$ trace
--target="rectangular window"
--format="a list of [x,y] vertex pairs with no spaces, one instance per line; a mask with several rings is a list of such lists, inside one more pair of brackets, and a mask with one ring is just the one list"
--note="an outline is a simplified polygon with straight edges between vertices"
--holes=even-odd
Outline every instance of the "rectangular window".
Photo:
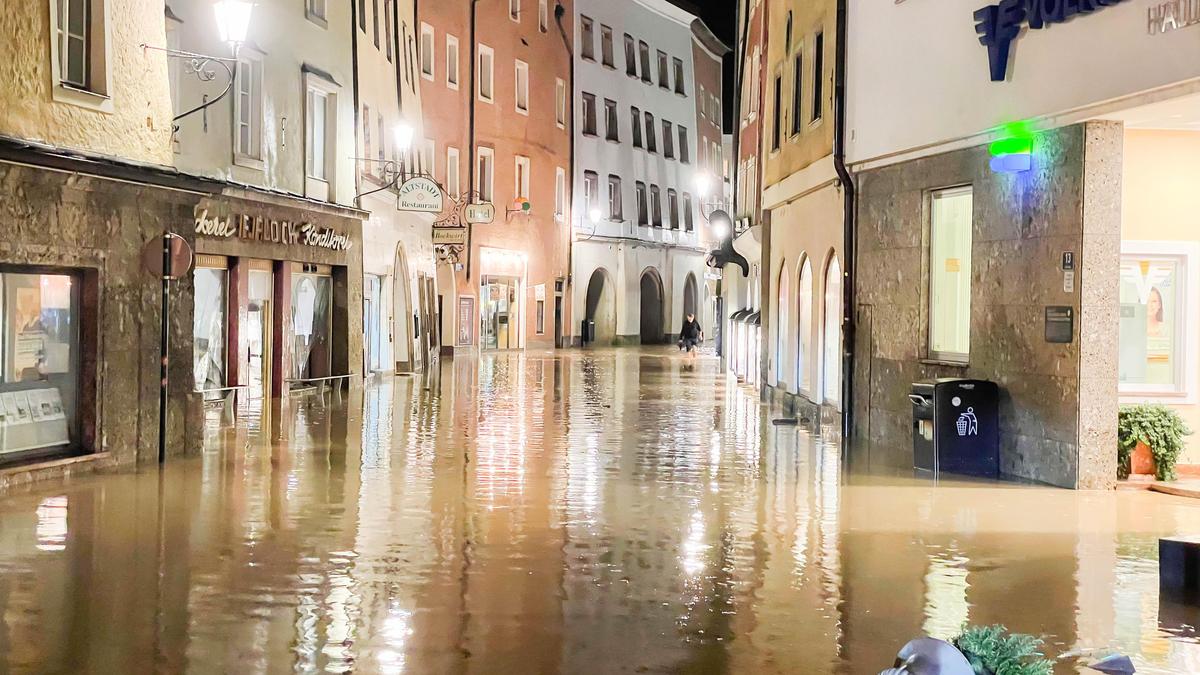
[[520,21],[521,0],[509,0],[509,16],[511,20],[518,22]]
[[420,50],[420,69],[423,78],[427,80],[433,80],[435,73],[435,33],[433,27],[426,23],[421,23]]
[[814,36],[812,103],[811,121],[815,122],[821,119],[823,112],[823,94],[822,90],[823,76],[823,32],[819,32]]
[[670,88],[668,57],[666,53],[661,50],[657,52],[658,70],[658,83],[661,88],[666,89]]
[[494,150],[486,147],[478,147],[476,182],[476,188],[480,202],[493,202],[494,155]]
[[379,12],[379,0],[372,0],[372,5],[373,35],[374,44],[377,49],[380,47]]
[[684,65],[682,60],[678,58],[674,58],[673,61],[675,82],[674,80],[674,92],[681,95],[686,95],[685,79],[684,70]]
[[626,33],[624,36],[624,42],[626,74],[636,78],[638,73],[637,58],[637,52],[634,39],[630,34]]
[[692,197],[689,193],[684,193],[683,198],[683,213],[685,230],[691,233],[694,229]]
[[649,222],[648,217],[648,211],[646,189],[645,183],[638,180],[635,184],[635,197],[637,213],[637,222],[639,226],[648,226]]
[[670,228],[674,230],[678,230],[680,226],[678,197],[677,192],[673,189],[668,189],[668,204]]
[[385,167],[384,163],[385,159],[386,134],[383,116],[380,113],[377,117],[378,142],[376,171],[382,177],[385,172]]
[[792,100],[791,105],[791,134],[795,135],[801,132],[803,104],[802,103],[803,69],[803,63],[802,48],[795,54],[793,65]]
[[307,114],[308,122],[306,130],[306,165],[308,176],[320,180],[327,180],[327,159],[329,155],[327,145],[327,132],[329,95],[324,92],[310,87],[307,93]]
[[[107,94],[107,84],[105,51],[104,4],[96,0],[53,0],[56,17],[54,53],[57,59],[59,85],[101,94]],[[18,41],[17,36],[7,36]]]
[[644,113],[646,141],[646,150],[652,153],[657,152],[656,134],[653,115],[648,112]]
[[679,145],[678,152],[680,161],[684,163],[690,163],[690,154],[688,134],[687,129],[682,126],[678,126]]
[[610,141],[619,142],[619,136],[617,106],[617,102],[607,99],[605,101],[606,125],[606,139]]
[[[369,106],[363,103],[362,110],[361,124],[363,132],[363,153],[362,157],[369,159],[372,155],[371,126],[371,116]],[[370,173],[370,164],[366,162],[362,173]],[[383,139],[379,139],[382,144]]]
[[641,70],[641,80],[647,83],[652,83],[650,56],[650,50],[648,44],[643,41],[639,41],[639,51]]
[[392,30],[393,16],[395,0],[385,0],[385,29],[386,57],[389,62],[393,62],[393,35]]
[[[193,272],[194,297],[193,302],[193,349],[194,387],[198,392],[226,387],[226,367],[227,329],[226,319],[227,305],[227,272],[222,258],[220,263],[207,262],[203,265],[197,265]],[[255,282],[258,275],[251,273],[249,281],[254,293],[250,298],[259,299]],[[206,399],[216,398],[219,394],[210,392],[201,396]],[[208,267],[219,263],[222,267]]]
[[1177,242],[1143,242],[1126,240],[1122,244],[1119,284],[1119,391],[1123,396],[1142,397],[1164,397],[1164,402],[1186,403],[1194,401],[1197,383],[1193,352],[1187,346],[1196,344],[1195,300],[1191,298],[1198,276],[1195,267],[1200,249],[1196,245]]
[[366,0],[358,0],[358,9],[359,29],[364,32],[366,32]]
[[584,195],[583,195],[586,214],[590,214],[593,210],[598,208],[598,192],[599,188],[598,179],[598,174],[593,171],[585,171],[584,176]]
[[701,119],[707,119],[708,115],[708,102],[707,100],[704,86],[700,84],[699,89],[698,98],[700,102],[700,115]]
[[493,102],[493,75],[494,53],[493,49],[481,43],[478,48],[478,95],[480,100],[490,103]]
[[560,78],[556,78],[556,124],[561,129],[565,129],[567,114],[567,90],[565,81]]
[[674,131],[671,122],[662,119],[663,141],[663,153],[665,158],[673,159],[675,155],[674,150]]
[[556,167],[555,184],[555,209],[554,213],[556,218],[561,221],[565,215],[566,197],[566,171],[561,167]]
[[548,7],[548,0],[539,0],[539,30],[544,33],[548,31],[548,20],[549,16]]
[[516,155],[514,165],[514,198],[517,200],[528,200],[530,192],[530,179],[531,169],[530,158]]
[[639,148],[643,148],[642,119],[642,115],[640,110],[636,107],[631,107],[631,124],[632,142],[634,147]]
[[931,199],[930,248],[929,253],[930,305],[929,349],[931,358],[967,362],[970,344],[972,225],[973,193],[970,186],[936,191]]
[[449,34],[446,37],[446,82],[448,87],[453,90],[457,90],[459,86],[459,43],[457,37]]
[[236,110],[236,120],[235,153],[245,158],[260,160],[262,155],[262,62],[257,58],[250,58],[244,50],[238,61],[236,83],[238,94],[235,104]]
[[582,95],[582,107],[583,125],[582,134],[594,136],[597,132],[597,116],[595,95],[584,92]]
[[423,144],[420,159],[421,164],[420,169],[421,174],[432,178],[435,174],[435,144],[432,138],[425,138]]
[[[0,435],[0,464],[9,463],[54,449],[66,450],[80,442],[79,429],[81,362],[79,327],[82,320],[80,302],[82,278],[73,272],[52,274],[11,271],[0,273],[0,342],[2,346],[0,353],[0,415],[3,419],[4,433]],[[211,310],[222,312],[220,322],[201,311],[194,315],[194,321],[209,331],[194,343],[194,350],[203,347],[223,358],[224,332],[224,303],[215,300]],[[196,362],[195,375],[223,382],[224,359],[202,360]],[[198,285],[195,296],[197,300],[207,300],[207,286]]]
[[656,185],[652,185],[650,189],[651,197],[651,210],[652,222],[655,227],[662,228],[662,212],[660,188]]
[[458,148],[448,146],[447,150],[445,184],[446,192],[452,197],[458,197],[460,194],[460,153]]
[[306,14],[307,18],[320,20],[322,21],[326,19],[326,0],[307,0],[306,5]]
[[608,195],[609,217],[611,221],[623,221],[622,196],[621,192],[622,186],[620,177],[610,174],[608,177]]
[[528,114],[529,110],[529,68],[528,64],[519,60],[515,62],[515,92],[516,110],[523,114]]
[[545,300],[539,299],[535,301],[536,305],[536,325],[535,330],[537,335],[543,335],[545,331]]
[[580,54],[583,59],[595,61],[594,52],[594,25],[592,19],[582,15],[580,22]]
[[780,148],[783,123],[782,96],[782,76],[778,74],[773,78],[773,93],[772,106],[773,121],[771,133],[771,137],[772,141],[771,145],[772,151],[778,151]]
[[605,25],[601,25],[601,29],[602,65],[612,68],[615,67],[614,55],[613,34],[612,28]]

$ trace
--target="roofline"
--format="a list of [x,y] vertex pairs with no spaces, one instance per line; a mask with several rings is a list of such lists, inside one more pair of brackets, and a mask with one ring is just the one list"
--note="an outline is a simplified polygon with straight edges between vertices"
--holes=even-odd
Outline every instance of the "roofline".
[[693,20],[697,19],[696,14],[666,0],[635,0],[635,2],[649,10],[659,14],[665,18],[676,22],[686,27],[690,25]]
[[719,39],[715,35],[707,25],[701,18],[696,18],[691,24],[691,28],[693,35],[702,47],[711,55],[719,61],[732,51],[732,48]]

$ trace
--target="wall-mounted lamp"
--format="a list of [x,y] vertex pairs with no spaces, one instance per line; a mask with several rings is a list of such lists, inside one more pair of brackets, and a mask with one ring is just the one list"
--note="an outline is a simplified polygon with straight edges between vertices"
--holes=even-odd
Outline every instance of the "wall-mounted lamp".
[[992,171],[998,173],[1016,173],[1032,169],[1032,156],[1034,133],[1029,122],[1014,122],[1004,126],[1002,130],[1003,138],[990,144],[989,150],[992,157],[989,164]]

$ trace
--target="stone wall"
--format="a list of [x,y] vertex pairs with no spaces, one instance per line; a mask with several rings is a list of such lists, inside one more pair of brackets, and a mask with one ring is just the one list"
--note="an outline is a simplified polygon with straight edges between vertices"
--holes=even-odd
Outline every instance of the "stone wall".
[[[1001,387],[1001,471],[1008,475],[1071,488],[1110,488],[1115,480],[1116,373],[1117,326],[1113,296],[1119,264],[1121,125],[1098,122],[1055,129],[1036,136],[1033,170],[1016,174],[992,173],[986,145],[863,172],[859,177],[855,386],[854,459],[881,466],[912,467],[911,405],[906,397],[912,382],[929,377],[968,377],[995,380]],[[973,219],[971,350],[969,365],[956,365],[928,360],[928,219],[930,190],[968,184],[974,186]],[[1047,305],[1071,306],[1077,319],[1071,344],[1050,344],[1044,340],[1044,310]],[[1077,273],[1073,292],[1065,291],[1061,259],[1064,251],[1075,252]]]

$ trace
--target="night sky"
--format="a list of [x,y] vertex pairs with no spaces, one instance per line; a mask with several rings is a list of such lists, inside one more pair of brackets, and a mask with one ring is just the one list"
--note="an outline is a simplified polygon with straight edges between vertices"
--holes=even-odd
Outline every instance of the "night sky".
[[[714,34],[732,49],[735,45],[737,0],[668,0],[676,5],[701,17]],[[725,59],[724,68],[724,126],[727,134],[732,128],[732,113],[734,65],[734,55],[732,51]]]

